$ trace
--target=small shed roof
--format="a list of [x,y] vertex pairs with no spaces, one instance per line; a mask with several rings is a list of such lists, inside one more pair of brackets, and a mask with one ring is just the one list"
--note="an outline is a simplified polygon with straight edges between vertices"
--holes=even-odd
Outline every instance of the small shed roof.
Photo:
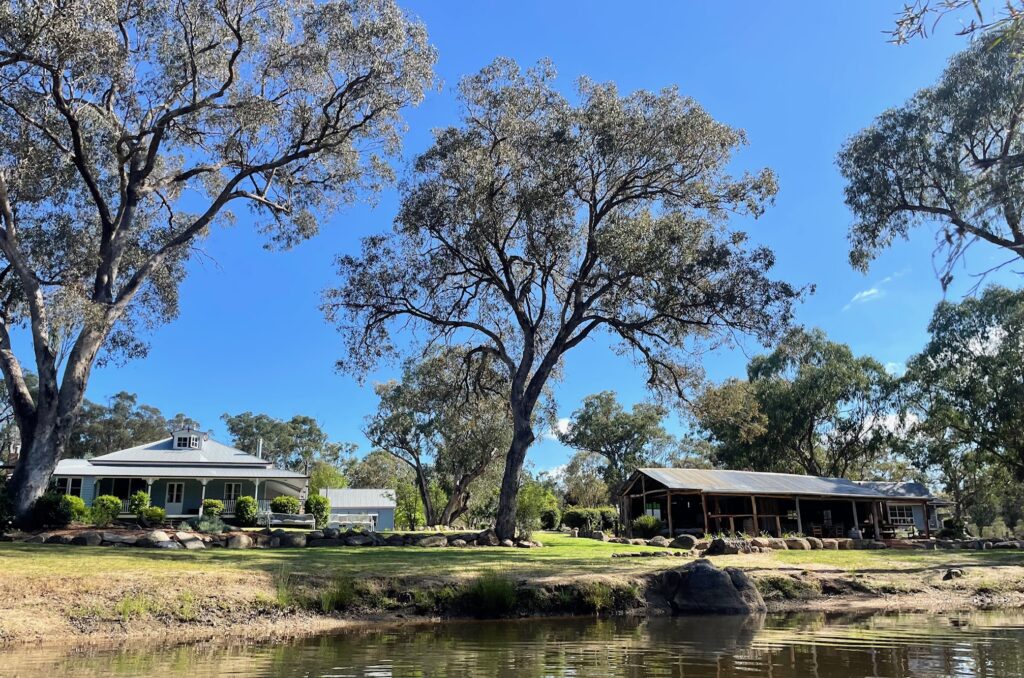
[[[628,494],[641,473],[672,490],[685,490],[713,494],[754,494],[777,495],[827,496],[860,499],[888,499],[894,496],[873,486],[841,478],[830,478],[792,474],[725,470],[665,468],[643,468],[637,470],[625,487],[622,494]],[[927,499],[931,498],[925,487],[925,494],[914,498]]]
[[343,489],[321,489],[320,494],[327,497],[332,508],[360,509],[367,508],[392,508],[396,507],[395,491],[390,489],[370,489],[366,488],[354,489],[347,488]]

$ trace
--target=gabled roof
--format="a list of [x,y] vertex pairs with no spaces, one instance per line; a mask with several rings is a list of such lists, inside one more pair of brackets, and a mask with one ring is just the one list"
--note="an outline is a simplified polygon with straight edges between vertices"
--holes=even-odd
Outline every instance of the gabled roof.
[[347,489],[321,489],[320,494],[327,497],[332,508],[350,508],[354,509],[369,508],[394,508],[396,503],[394,490],[386,489]]
[[925,485],[917,481],[899,482],[871,481],[856,481],[858,484],[872,488],[892,498],[921,499],[927,499],[932,501],[932,503],[952,505],[954,503],[933,496]]
[[258,467],[271,467],[270,462],[245,452],[210,439],[204,441],[201,449],[174,449],[172,437],[91,458],[89,462],[95,464],[146,464],[187,464],[240,465]]
[[[685,490],[715,494],[754,494],[777,495],[827,496],[858,499],[887,499],[893,496],[876,487],[841,478],[830,478],[791,474],[742,471],[668,468],[643,468],[637,470],[624,487],[623,494],[629,493],[638,477],[642,474],[673,490]],[[925,494],[918,497],[922,499],[930,498],[925,487]]]

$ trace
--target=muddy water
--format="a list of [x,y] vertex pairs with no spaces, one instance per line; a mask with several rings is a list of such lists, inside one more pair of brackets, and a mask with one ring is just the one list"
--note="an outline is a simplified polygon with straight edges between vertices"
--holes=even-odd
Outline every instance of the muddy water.
[[804,614],[755,618],[541,619],[499,622],[462,622],[413,627],[370,629],[275,645],[186,646],[167,649],[128,647],[73,651],[58,646],[0,651],[0,676],[42,677],[73,676],[144,676],[205,678],[237,676],[386,677],[443,677],[650,676],[697,677],[769,676],[773,678],[892,676],[1024,676],[1024,611],[999,611],[952,614]]

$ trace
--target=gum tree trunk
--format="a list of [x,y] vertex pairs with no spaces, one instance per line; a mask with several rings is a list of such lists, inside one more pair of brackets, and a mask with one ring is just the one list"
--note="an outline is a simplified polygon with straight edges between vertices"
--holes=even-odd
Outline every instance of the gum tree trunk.
[[516,512],[521,473],[527,452],[535,437],[531,424],[532,407],[528,412],[520,408],[513,408],[514,416],[514,436],[507,457],[501,488],[495,530],[500,540],[514,539],[516,535]]

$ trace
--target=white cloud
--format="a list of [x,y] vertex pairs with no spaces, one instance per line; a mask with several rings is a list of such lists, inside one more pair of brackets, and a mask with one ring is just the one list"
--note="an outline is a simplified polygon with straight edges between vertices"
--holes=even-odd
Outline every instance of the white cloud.
[[564,477],[567,466],[565,463],[545,470],[540,471],[538,475],[549,478],[557,483],[561,483]]
[[559,418],[552,430],[551,428],[544,434],[546,438],[553,440],[557,440],[557,434],[564,434],[568,431],[570,422],[569,418]]
[[886,295],[886,291],[882,288],[905,275],[911,269],[907,268],[889,275],[868,289],[857,292],[843,308],[844,313],[854,305],[866,303],[880,299]]
[[906,371],[906,364],[902,362],[890,361],[885,364],[884,369],[890,375],[896,377],[901,377]]

